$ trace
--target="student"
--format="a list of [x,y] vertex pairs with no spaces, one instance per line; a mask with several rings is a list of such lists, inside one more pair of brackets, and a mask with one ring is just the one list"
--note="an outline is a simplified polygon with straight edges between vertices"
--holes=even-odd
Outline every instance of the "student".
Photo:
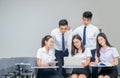
[[74,68],[72,72],[71,78],[89,78],[90,72],[89,66],[90,60],[91,56],[92,58],[91,52],[89,48],[85,48],[82,41],[81,37],[78,35],[74,35],[72,39],[72,47],[71,56],[74,57],[79,57],[83,59],[82,62],[82,66],[85,68]]
[[[52,64],[49,63],[55,60],[55,56],[53,51],[51,49],[52,45],[53,47],[54,41],[54,40],[52,36],[48,35],[46,36],[42,39],[42,48],[38,49],[37,54],[37,63],[39,67],[49,66],[53,66],[56,64],[52,63],[54,64],[50,63]],[[56,70],[52,69],[39,69],[38,71],[37,78],[64,78],[60,75],[62,74],[59,74]]]
[[[99,29],[95,26],[92,24],[91,23],[93,14],[89,11],[85,11],[83,14],[83,19],[82,17],[83,21],[83,25],[81,26],[80,26],[73,31],[73,35],[78,34],[82,37],[83,43],[85,46],[85,47],[90,48],[92,55],[91,61],[94,62],[95,60],[95,56],[96,42],[96,38],[99,33]],[[96,75],[97,70],[98,69],[94,68],[92,70],[92,78],[97,78],[97,73]]]
[[110,63],[114,66],[112,67],[106,67],[102,68],[99,74],[98,78],[117,78],[118,76],[118,69],[117,71],[118,59],[119,55],[117,49],[116,48],[111,46],[107,39],[106,35],[104,33],[100,33],[99,35],[98,33],[97,40],[97,49],[96,50],[97,54],[96,63],[100,62],[105,63]]
[[59,27],[52,30],[51,35],[54,39],[55,41],[55,52],[56,60],[58,61],[57,66],[59,66],[59,67],[58,71],[62,74],[64,75],[65,74],[65,70],[62,69],[62,67],[64,64],[64,59],[63,61],[64,57],[67,57],[69,53],[69,51],[68,53],[69,47],[71,43],[71,38],[70,37],[72,36],[70,36],[72,32],[72,31],[68,25],[68,21],[65,19],[63,19],[59,21]]

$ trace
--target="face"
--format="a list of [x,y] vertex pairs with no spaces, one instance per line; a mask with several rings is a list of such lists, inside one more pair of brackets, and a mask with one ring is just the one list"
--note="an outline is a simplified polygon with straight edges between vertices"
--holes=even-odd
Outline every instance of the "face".
[[60,25],[62,26],[59,26],[59,28],[62,34],[64,34],[68,29],[68,25],[63,25],[65,26]]
[[81,46],[81,41],[78,39],[73,39],[73,44],[78,50]]
[[98,43],[102,46],[106,45],[106,42],[104,38],[100,36],[98,38]]
[[54,45],[54,40],[55,39],[51,38],[47,41],[45,41],[46,46],[50,48]]
[[89,18],[83,18],[83,24],[87,26],[87,25],[91,23],[91,19]]

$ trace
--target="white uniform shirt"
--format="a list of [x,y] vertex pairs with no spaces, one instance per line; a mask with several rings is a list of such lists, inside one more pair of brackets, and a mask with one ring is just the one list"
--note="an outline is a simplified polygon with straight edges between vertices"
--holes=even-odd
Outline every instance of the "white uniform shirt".
[[119,57],[119,54],[116,48],[112,47],[107,47],[105,51],[104,51],[102,47],[100,50],[100,61],[103,62],[107,62],[112,63],[115,57]]
[[50,52],[47,52],[45,47],[38,49],[36,57],[42,60],[41,64],[42,63],[43,64],[48,63],[54,60],[55,60],[55,55],[53,51],[51,50],[48,51]]
[[77,53],[73,56],[71,57],[80,57],[82,60],[82,62],[86,62],[86,58],[88,57],[92,57],[91,52],[89,48],[85,48],[85,51],[82,53],[83,52]]
[[[59,29],[60,28],[55,28],[57,29],[53,29],[51,33],[51,35],[54,39],[55,41],[55,45],[54,45],[56,50],[62,50],[62,34]],[[71,46],[72,34],[72,30],[68,30],[70,31],[65,32],[64,36],[65,40],[65,48],[67,48],[69,52],[71,48]]]
[[[99,29],[93,25],[91,24],[89,24],[86,29],[86,43],[85,47],[87,47],[91,49],[92,51],[92,49],[96,49],[96,40],[97,36],[99,33]],[[83,35],[84,25],[83,25],[81,26],[80,26],[73,31],[73,35],[78,34],[80,35],[83,40]]]

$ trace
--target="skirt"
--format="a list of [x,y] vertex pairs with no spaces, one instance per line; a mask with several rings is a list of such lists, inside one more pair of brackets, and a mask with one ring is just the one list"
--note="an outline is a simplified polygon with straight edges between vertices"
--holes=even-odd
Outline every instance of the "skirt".
[[84,68],[74,68],[72,72],[72,74],[83,74],[88,78],[90,77],[90,70],[88,66]]
[[101,71],[100,69],[99,75],[103,75],[103,76],[107,75],[111,78],[117,78],[118,76],[118,70],[116,66],[112,67],[109,67],[101,68]]
[[54,69],[38,69],[37,78],[64,78],[61,74]]

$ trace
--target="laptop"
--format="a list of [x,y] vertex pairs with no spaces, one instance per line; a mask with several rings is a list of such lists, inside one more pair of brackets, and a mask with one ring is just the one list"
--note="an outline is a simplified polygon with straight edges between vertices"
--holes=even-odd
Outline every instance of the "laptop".
[[82,67],[81,63],[82,65],[82,58],[78,57],[64,57],[64,67],[72,67],[70,68],[75,67]]

